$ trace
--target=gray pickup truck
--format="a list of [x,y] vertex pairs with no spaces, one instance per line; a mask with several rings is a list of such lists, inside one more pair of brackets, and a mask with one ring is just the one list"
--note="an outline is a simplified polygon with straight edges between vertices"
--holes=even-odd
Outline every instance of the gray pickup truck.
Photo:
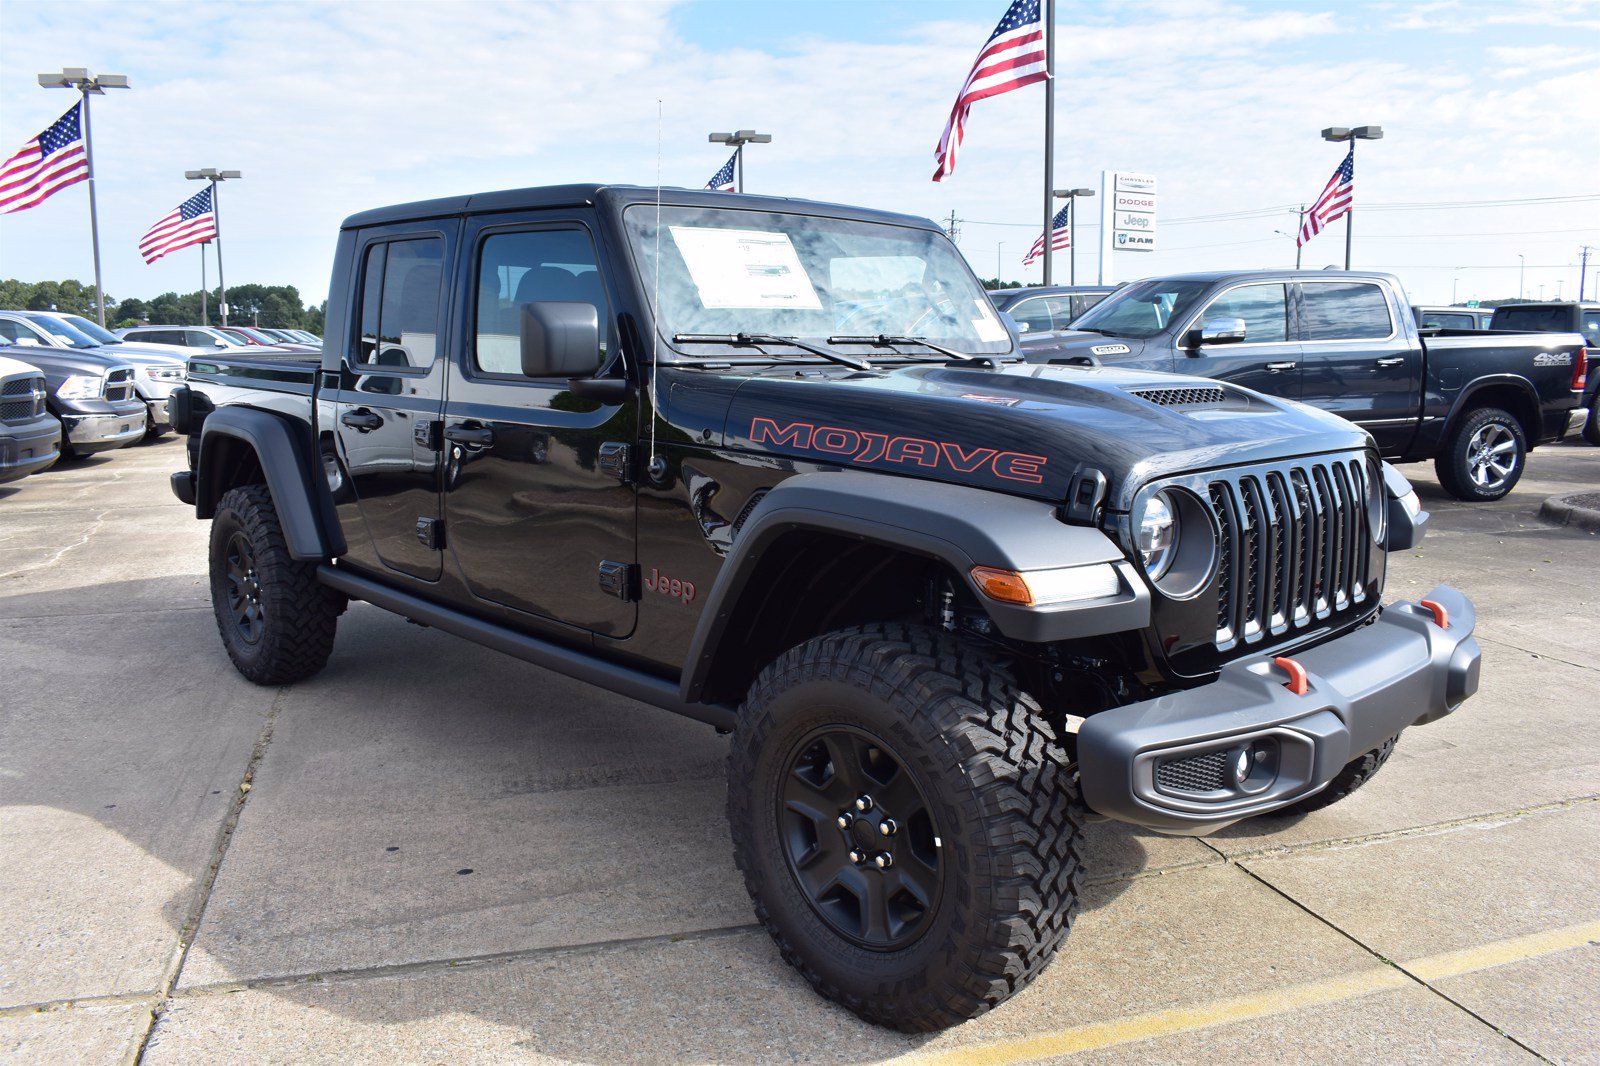
[[1332,411],[1369,431],[1384,457],[1398,463],[1432,459],[1441,484],[1460,500],[1485,501],[1504,497],[1521,478],[1528,450],[1562,436],[1585,388],[1586,354],[1581,335],[1437,330],[1422,336],[1399,280],[1385,273],[1285,270],[1206,273],[1152,278],[1122,288],[1073,322],[1073,330],[1029,351],[1030,361],[1069,363],[1091,357],[1108,366],[1168,371],[1215,378]]

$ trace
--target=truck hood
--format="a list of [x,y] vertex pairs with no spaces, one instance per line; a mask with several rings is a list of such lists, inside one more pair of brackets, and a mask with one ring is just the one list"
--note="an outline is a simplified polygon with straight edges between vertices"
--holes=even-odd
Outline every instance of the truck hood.
[[1110,362],[1141,358],[1155,339],[1165,344],[1165,338],[1153,338],[1149,339],[1113,337],[1086,331],[1066,330],[1022,336],[1020,348],[1025,359],[1030,363],[1045,363],[1063,361],[1075,357],[1089,357],[1096,361]]
[[[1006,364],[997,370],[945,365],[882,366],[873,372],[836,375],[789,371],[763,373],[743,380],[728,400],[722,427],[725,446],[745,451],[952,482],[1061,502],[1077,473],[1096,469],[1108,479],[1107,507],[1127,511],[1136,490],[1147,481],[1172,474],[1368,447],[1369,435],[1347,421],[1309,407],[1204,378],[1107,368]],[[720,403],[696,387],[701,417],[710,416]]]

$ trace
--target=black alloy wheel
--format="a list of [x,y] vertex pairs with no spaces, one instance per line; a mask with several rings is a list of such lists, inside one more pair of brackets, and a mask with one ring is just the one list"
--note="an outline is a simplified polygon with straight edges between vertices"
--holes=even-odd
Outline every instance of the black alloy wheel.
[[840,725],[817,730],[799,741],[789,759],[777,801],[778,832],[797,885],[818,916],[845,939],[872,950],[895,950],[913,943],[925,931],[938,906],[941,889],[939,854],[941,843],[929,805],[911,772],[881,738],[857,728]]
[[261,587],[257,576],[254,552],[243,530],[233,532],[228,542],[225,556],[228,608],[232,615],[234,626],[240,638],[250,645],[258,644],[266,626],[261,599]]

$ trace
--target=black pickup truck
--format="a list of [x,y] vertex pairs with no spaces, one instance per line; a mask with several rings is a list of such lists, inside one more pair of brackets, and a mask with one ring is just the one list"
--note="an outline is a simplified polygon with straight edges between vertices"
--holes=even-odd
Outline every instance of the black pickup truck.
[[322,357],[226,351],[194,357],[171,410],[190,457],[171,485],[210,525],[211,595],[223,646],[240,673],[261,685],[294,682],[322,668],[351,598],[732,732],[727,810],[735,851],[761,922],[816,989],[872,1021],[913,1031],[949,1026],[1002,1002],[1038,974],[1066,936],[1083,876],[1082,827],[1090,812],[1171,833],[1199,834],[1266,812],[1324,807],[1358,787],[1385,761],[1402,729],[1447,715],[1477,690],[1479,656],[1470,601],[1443,585],[1419,602],[1380,603],[1389,553],[1414,543],[1425,519],[1411,490],[1355,425],[1318,411],[1204,379],[1100,368],[1029,366],[953,244],[928,220],[840,206],[705,192],[582,185],[482,194],[374,210],[348,219],[339,236]]
[[[1505,305],[1495,309],[1488,329],[1580,334],[1586,343],[1591,365],[1600,360],[1600,302],[1548,302]],[[1586,414],[1583,436],[1589,443],[1600,446],[1600,368],[1592,368],[1581,405]]]
[[1317,406],[1351,420],[1371,433],[1384,457],[1400,463],[1432,459],[1442,486],[1465,501],[1495,500],[1509,493],[1524,471],[1526,453],[1536,445],[1561,438],[1584,392],[1586,364],[1583,337],[1573,335],[1491,333],[1469,330],[1432,330],[1422,336],[1399,280],[1384,273],[1286,270],[1191,274],[1148,279],[1118,290],[1073,322],[1073,331],[1030,346],[1030,360],[1073,363],[1089,355],[1107,365],[1202,375]]

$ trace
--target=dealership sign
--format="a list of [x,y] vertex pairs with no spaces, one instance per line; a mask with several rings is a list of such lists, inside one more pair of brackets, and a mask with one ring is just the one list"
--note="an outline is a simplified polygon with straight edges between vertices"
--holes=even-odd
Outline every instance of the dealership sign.
[[1150,252],[1156,248],[1158,181],[1153,175],[1103,170],[1100,203],[1100,281],[1105,284],[1114,284],[1114,251]]

